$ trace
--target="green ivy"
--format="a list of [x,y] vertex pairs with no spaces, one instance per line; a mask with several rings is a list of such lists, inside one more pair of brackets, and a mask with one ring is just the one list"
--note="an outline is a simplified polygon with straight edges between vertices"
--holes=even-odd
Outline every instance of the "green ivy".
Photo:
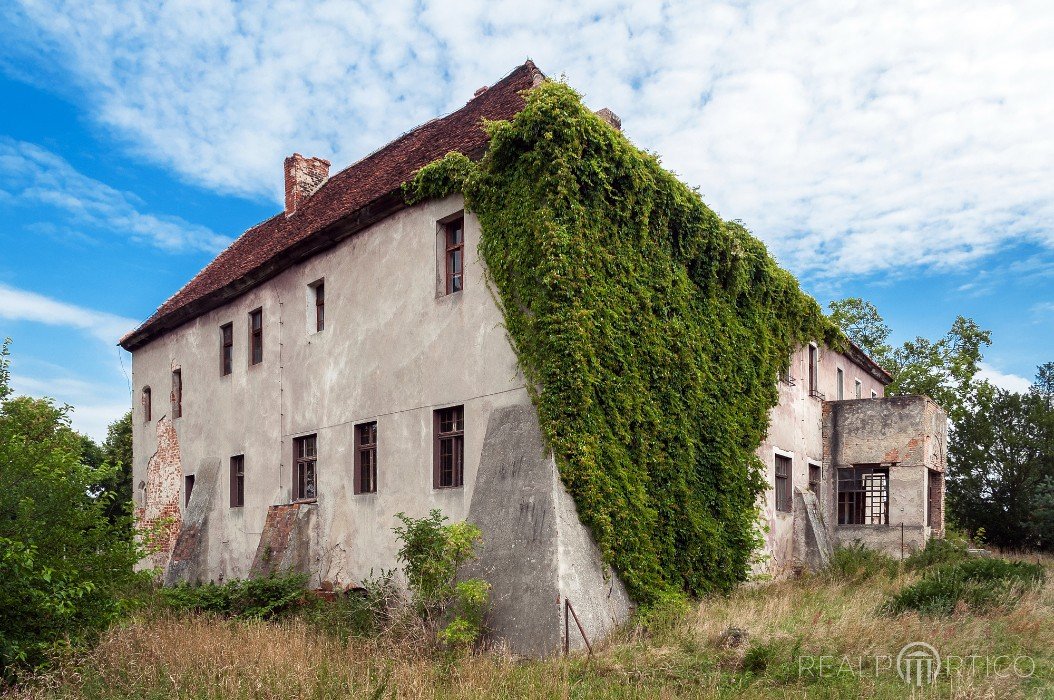
[[647,604],[675,590],[691,594],[728,590],[747,575],[752,551],[760,545],[756,501],[764,485],[755,451],[766,433],[769,409],[777,403],[776,375],[795,347],[811,338],[838,345],[842,335],[742,224],[722,221],[693,190],[586,108],[573,90],[561,83],[547,82],[525,94],[526,106],[513,120],[486,124],[491,138],[486,155],[477,163],[456,152],[423,168],[405,188],[408,203],[461,192],[483,227],[479,248],[561,476],[605,558],[617,570],[637,602]]

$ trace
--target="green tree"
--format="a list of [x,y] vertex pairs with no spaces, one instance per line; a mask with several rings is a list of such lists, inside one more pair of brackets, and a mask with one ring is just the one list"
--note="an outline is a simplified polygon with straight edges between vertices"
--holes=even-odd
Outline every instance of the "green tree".
[[94,496],[93,486],[109,478],[113,469],[106,464],[92,465],[94,453],[85,458],[85,442],[69,425],[68,407],[55,405],[51,400],[13,396],[10,387],[8,340],[0,349],[0,553],[0,675],[9,675],[15,663],[39,664],[49,649],[59,642],[79,643],[105,627],[122,612],[122,593],[134,579],[133,566],[139,557],[125,522],[113,523],[105,514],[105,502]]
[[990,333],[971,319],[958,315],[947,333],[936,341],[918,336],[896,347],[888,343],[891,332],[874,305],[862,299],[853,297],[829,303],[831,317],[854,343],[866,352],[889,372],[893,380],[886,390],[887,395],[921,394],[929,396],[942,406],[952,420],[957,421],[968,410],[982,383],[977,377],[983,349],[991,344]]
[[113,523],[130,514],[131,508],[133,483],[132,472],[132,438],[131,409],[119,419],[109,425],[106,439],[100,449],[106,463],[114,467],[109,472],[109,476],[98,485],[107,500],[106,513]]

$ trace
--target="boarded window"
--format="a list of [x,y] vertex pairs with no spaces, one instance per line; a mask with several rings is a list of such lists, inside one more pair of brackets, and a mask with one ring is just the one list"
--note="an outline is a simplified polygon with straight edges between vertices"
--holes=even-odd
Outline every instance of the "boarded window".
[[836,382],[837,380],[836,392],[837,400],[844,400],[844,373],[842,369],[838,368],[836,372]]
[[261,363],[263,359],[263,339],[262,316],[262,309],[257,309],[249,313],[249,324],[250,336],[249,340],[250,348],[250,364],[253,365]]
[[245,481],[244,462],[244,455],[232,456],[230,462],[230,504],[231,508],[244,506]]
[[316,485],[317,473],[316,469],[317,453],[317,435],[310,435],[294,439],[293,500],[304,500],[316,498]]
[[942,505],[943,475],[939,472],[932,470],[927,470],[928,474],[927,522],[928,526],[935,529],[940,529],[942,526]]
[[195,482],[195,475],[186,475],[184,478],[184,507],[189,506],[190,501]]
[[445,275],[446,281],[445,290],[448,294],[463,290],[464,244],[464,219],[460,218],[445,224]]
[[229,323],[220,327],[221,333],[221,375],[225,376],[232,374],[233,362],[233,324]]
[[149,386],[142,388],[141,401],[143,411],[144,421],[146,424],[152,421],[152,403],[151,388]]
[[464,453],[464,414],[463,405],[434,411],[434,432],[435,438],[434,449],[433,482],[435,488],[444,488],[459,487],[463,485]]
[[181,370],[177,369],[172,372],[171,408],[173,418],[180,418],[182,415],[182,387]]
[[783,512],[790,512],[792,504],[792,458],[782,455],[775,455],[775,490],[776,510]]
[[368,493],[375,493],[377,489],[377,422],[370,422],[355,426],[355,459],[354,490],[355,494]]
[[847,467],[838,469],[838,525],[888,525],[889,514],[888,469],[875,467]]
[[809,488],[815,493],[819,493],[821,478],[821,466],[817,464],[809,463]]
[[325,325],[325,287],[323,279],[311,284],[312,293],[313,291],[314,306],[315,328],[316,332],[324,331]]

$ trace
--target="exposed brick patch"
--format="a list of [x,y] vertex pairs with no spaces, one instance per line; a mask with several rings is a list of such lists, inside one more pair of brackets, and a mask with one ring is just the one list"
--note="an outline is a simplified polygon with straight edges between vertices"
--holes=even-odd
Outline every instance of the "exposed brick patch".
[[293,543],[293,534],[297,524],[299,509],[304,504],[293,503],[270,506],[268,510],[259,545],[250,570],[250,576],[265,576],[279,569],[281,563],[287,559],[288,550]]
[[148,461],[143,507],[136,508],[135,515],[139,528],[152,536],[147,546],[156,551],[143,560],[148,567],[163,567],[167,565],[182,524],[182,515],[179,502],[183,472],[178,437],[172,422],[167,416],[157,420],[157,450]]

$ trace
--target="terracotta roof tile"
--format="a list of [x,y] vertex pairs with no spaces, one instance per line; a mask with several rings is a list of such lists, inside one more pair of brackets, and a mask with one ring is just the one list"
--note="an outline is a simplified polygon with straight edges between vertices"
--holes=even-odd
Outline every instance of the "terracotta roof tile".
[[261,269],[282,269],[282,257],[326,229],[396,191],[422,167],[452,151],[473,155],[480,153],[488,140],[482,126],[483,120],[511,119],[524,105],[522,92],[534,86],[542,75],[530,60],[486,90],[481,91],[462,108],[446,116],[427,122],[331,177],[289,217],[282,212],[246,231],[180,290],[165,302],[138,328],[121,339],[120,344],[130,350],[143,345],[166,332],[227,301],[232,293],[241,294],[268,278],[254,279]]

